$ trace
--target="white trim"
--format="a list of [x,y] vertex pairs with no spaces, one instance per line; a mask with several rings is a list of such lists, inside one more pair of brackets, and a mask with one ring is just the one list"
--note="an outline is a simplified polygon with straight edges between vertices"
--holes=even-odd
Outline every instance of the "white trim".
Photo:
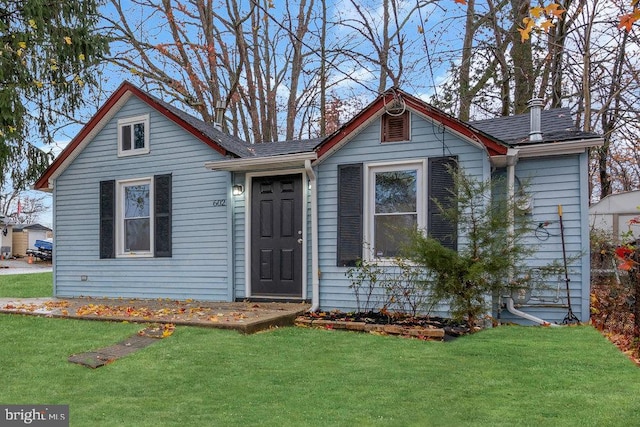
[[[305,185],[306,169],[290,169],[288,170],[276,170],[253,172],[245,174],[245,227],[245,296],[248,298],[254,297],[251,290],[251,283],[252,279],[251,258],[252,248],[251,244],[252,212],[252,179],[255,177],[272,176],[289,175],[300,175],[302,195],[302,237],[303,241],[302,248],[301,299],[307,299],[307,256],[308,238],[307,225],[308,217],[307,213],[308,207],[308,191]],[[271,299],[293,299],[290,297],[267,297]]]
[[[139,178],[120,180],[116,181],[116,258],[129,258],[154,257],[154,231],[154,181],[153,177],[143,177]],[[137,252],[125,252],[124,245],[124,202],[123,204],[124,187],[134,186],[132,185],[149,185],[149,251]]]
[[[145,154],[149,153],[150,149],[150,143],[149,138],[150,128],[149,124],[150,122],[149,113],[118,119],[117,124],[117,145],[118,157],[124,157]],[[144,147],[137,149],[133,147],[134,143],[134,126],[138,124],[144,124]],[[123,150],[122,145],[122,128],[125,126],[131,126],[131,148],[127,150]]]
[[380,171],[398,171],[410,169],[414,169],[417,171],[416,182],[416,203],[417,225],[419,229],[427,229],[427,222],[428,198],[426,194],[428,187],[428,163],[427,159],[414,159],[390,162],[386,162],[364,163],[365,169],[363,179],[364,198],[363,203],[363,241],[365,246],[362,251],[366,260],[375,260],[384,262],[387,258],[377,258],[374,253],[374,241],[375,243],[373,213],[375,208],[373,205],[375,198],[375,186],[373,180],[373,173]]
[[577,154],[585,152],[588,148],[600,146],[604,143],[604,138],[594,138],[592,139],[585,139],[570,141],[561,141],[550,143],[542,143],[534,145],[520,145],[516,146],[519,152],[519,158],[541,157],[571,154]]
[[[301,153],[265,157],[229,159],[207,162],[204,164],[205,168],[216,171],[245,172],[259,172],[263,171],[266,175],[281,174],[289,174],[288,170],[292,168],[304,168],[304,164],[306,160],[317,160],[317,152],[305,152]],[[282,171],[275,170],[282,167]]]

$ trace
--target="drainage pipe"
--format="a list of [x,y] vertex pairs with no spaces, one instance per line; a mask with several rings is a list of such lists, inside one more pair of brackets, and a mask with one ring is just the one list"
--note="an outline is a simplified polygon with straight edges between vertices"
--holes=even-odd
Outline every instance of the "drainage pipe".
[[506,307],[509,312],[513,314],[544,326],[558,327],[562,325],[560,325],[549,322],[537,317],[519,310],[515,308],[513,300],[511,297],[505,297],[506,301]]
[[[517,149],[509,148],[506,155],[507,169],[507,197],[514,207],[509,211],[508,226],[508,231],[510,238],[514,233],[515,221],[513,209],[515,209],[515,169],[518,159],[519,153]],[[545,326],[559,326],[524,312],[516,309],[512,297],[505,297],[506,301],[506,307],[509,312],[520,317]],[[510,282],[513,277],[509,277]],[[510,271],[510,276],[513,274]]]
[[317,178],[309,160],[305,160],[305,169],[310,182],[311,198],[311,234],[312,278],[312,304],[309,311],[313,312],[318,310],[320,304],[319,299],[319,281],[320,277],[318,253],[318,205]]

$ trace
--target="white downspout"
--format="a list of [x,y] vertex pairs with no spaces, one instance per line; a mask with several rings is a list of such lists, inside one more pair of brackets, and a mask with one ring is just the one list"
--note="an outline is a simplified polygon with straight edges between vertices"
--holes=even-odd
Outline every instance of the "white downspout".
[[315,173],[312,168],[310,160],[305,160],[305,168],[311,187],[311,235],[312,243],[311,247],[312,265],[312,304],[309,310],[312,312],[317,311],[320,305],[319,296],[319,281],[320,277],[318,253],[318,205],[317,178]]
[[509,312],[513,314],[526,319],[544,326],[560,327],[562,325],[555,324],[544,320],[537,317],[521,311],[516,309],[514,305],[513,299],[510,297],[506,297],[506,307]]
[[[518,149],[509,148],[506,155],[507,169],[507,200],[514,201],[515,199],[515,169],[518,159]],[[506,307],[509,312],[515,315],[539,324],[546,326],[559,326],[519,310],[515,308],[513,299],[509,296],[502,297],[506,300]],[[511,237],[513,235],[515,228],[514,206],[513,208],[509,210],[508,227],[508,232]],[[512,278],[511,276],[509,278],[510,283]]]

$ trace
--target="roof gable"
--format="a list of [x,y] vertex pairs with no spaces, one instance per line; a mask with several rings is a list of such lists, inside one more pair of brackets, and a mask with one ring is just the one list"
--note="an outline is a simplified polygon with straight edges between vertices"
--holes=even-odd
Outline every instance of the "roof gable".
[[155,97],[141,90],[126,80],[112,95],[60,154],[38,180],[34,185],[35,189],[44,190],[49,189],[49,181],[62,173],[84,148],[100,131],[131,96],[135,96],[190,133],[204,143],[225,156],[239,157],[245,155],[249,155],[244,142],[217,129],[211,124],[206,123]]
[[491,156],[507,154],[507,146],[495,137],[474,128],[468,124],[457,119],[413,96],[399,89],[394,88],[385,92],[334,133],[326,138],[317,148],[319,159],[332,153],[348,142],[359,130],[384,114],[388,106],[400,100],[408,109],[424,118],[439,123],[444,126],[450,131],[460,136],[473,144],[480,144],[485,147]]

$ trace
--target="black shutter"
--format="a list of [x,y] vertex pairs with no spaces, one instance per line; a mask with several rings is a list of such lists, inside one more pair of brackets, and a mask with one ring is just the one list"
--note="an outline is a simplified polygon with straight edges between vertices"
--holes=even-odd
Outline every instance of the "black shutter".
[[166,174],[164,175],[156,175],[154,178],[154,233],[154,244],[155,248],[154,253],[155,257],[172,257],[172,174]]
[[338,165],[338,222],[337,245],[337,266],[355,266],[357,260],[362,258],[363,238],[363,165],[361,164]]
[[100,181],[100,232],[99,240],[100,250],[100,258],[115,258],[115,180]]
[[429,159],[429,182],[428,194],[429,198],[428,209],[428,232],[430,236],[437,240],[444,246],[457,251],[457,224],[451,222],[443,217],[434,199],[438,201],[444,208],[453,208],[455,201],[452,199],[454,187],[454,181],[452,173],[457,170],[457,157],[447,157],[433,158]]

